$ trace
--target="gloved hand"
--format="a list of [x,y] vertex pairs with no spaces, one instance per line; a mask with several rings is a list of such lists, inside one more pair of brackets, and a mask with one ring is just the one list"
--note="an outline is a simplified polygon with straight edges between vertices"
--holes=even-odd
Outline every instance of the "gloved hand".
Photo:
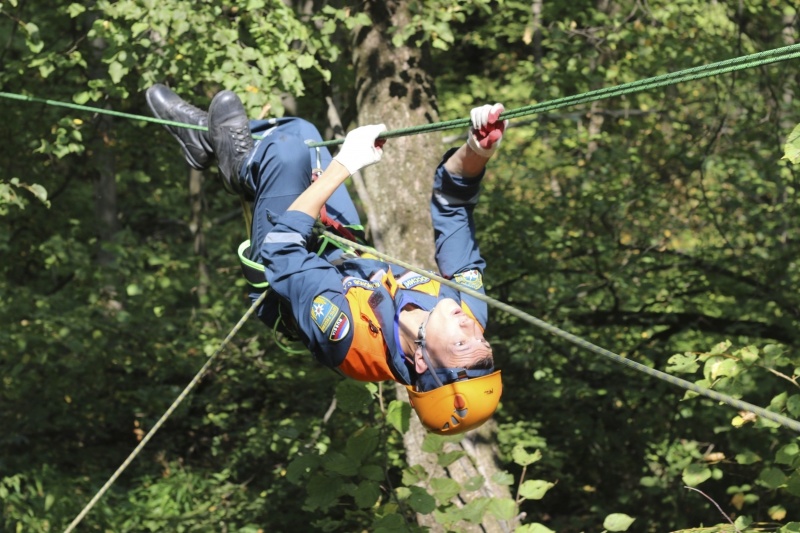
[[497,103],[493,105],[486,104],[482,106],[473,108],[471,112],[472,129],[468,139],[468,144],[471,149],[479,155],[488,158],[492,156],[500,144],[505,130],[508,124],[508,120],[498,121],[499,116],[505,109],[503,104]]
[[378,162],[381,158],[383,153],[382,147],[385,141],[384,139],[377,139],[378,135],[386,130],[386,126],[382,124],[364,126],[354,129],[348,133],[342,146],[334,159],[346,168],[351,175],[365,167]]

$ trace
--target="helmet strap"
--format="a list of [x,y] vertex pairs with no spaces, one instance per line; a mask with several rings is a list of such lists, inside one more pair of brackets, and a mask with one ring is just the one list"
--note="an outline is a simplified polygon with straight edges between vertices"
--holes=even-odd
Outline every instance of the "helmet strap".
[[432,376],[438,387],[442,387],[444,385],[435,371],[433,365],[426,348],[426,328],[431,311],[426,318],[420,325],[417,337],[414,341],[416,345],[420,347],[423,359],[427,366],[428,371]]

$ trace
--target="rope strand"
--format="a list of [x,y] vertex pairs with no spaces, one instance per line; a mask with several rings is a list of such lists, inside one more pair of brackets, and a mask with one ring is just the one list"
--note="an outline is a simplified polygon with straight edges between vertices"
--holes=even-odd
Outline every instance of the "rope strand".
[[268,291],[264,291],[254,302],[199,371],[156,423],[148,432],[137,446],[65,530],[64,533],[71,533],[91,509],[107,491],[116,480],[131,463],[179,405],[198,383],[216,358],[249,318],[266,297]]
[[[609,98],[616,97],[666,86],[793,59],[800,57],[800,43],[686,69],[619,85],[603,88],[543,102],[505,111],[500,115],[501,119],[517,118]],[[194,125],[76,104],[4,92],[0,92],[0,97],[29,102],[43,103],[47,105],[56,106],[154,123],[163,125],[207,131],[207,127]],[[381,134],[379,138],[392,138],[422,133],[428,133],[460,128],[469,127],[471,123],[469,117],[453,120],[391,130]],[[343,138],[326,141],[309,143],[309,147],[317,147],[337,145],[343,143]],[[257,140],[263,137],[254,135]]]

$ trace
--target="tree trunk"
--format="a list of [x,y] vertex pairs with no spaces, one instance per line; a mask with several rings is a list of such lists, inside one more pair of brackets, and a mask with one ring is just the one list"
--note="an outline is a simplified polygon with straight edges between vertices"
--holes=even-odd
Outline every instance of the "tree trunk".
[[[118,230],[118,217],[115,160],[111,139],[113,132],[113,124],[110,116],[105,114],[99,114],[95,120],[96,129],[94,138],[91,144],[92,158],[96,163],[97,173],[93,184],[94,194],[94,208],[97,221],[98,237],[98,245],[97,262],[102,267],[112,265],[115,259],[114,255],[103,245],[112,241]],[[91,78],[98,79],[104,78],[105,74],[102,58],[103,52],[107,45],[104,39],[98,38],[91,41],[92,55],[92,62],[89,70]],[[106,287],[110,292],[114,292],[114,287]]]
[[[408,19],[407,1],[367,1],[365,7],[373,23],[372,28],[362,28],[357,31],[354,52],[359,125],[385,123],[389,129],[427,124],[439,121],[432,78],[426,68],[426,50],[404,46],[397,48],[391,42],[391,27],[403,27]],[[364,170],[367,191],[375,208],[369,222],[372,231],[380,235],[386,252],[413,264],[434,269],[433,234],[429,210],[433,173],[442,155],[440,136],[432,134],[422,134],[390,139],[385,146],[382,163]],[[489,423],[481,430],[468,434],[460,444],[454,446],[467,452],[467,456],[444,469],[437,465],[436,456],[420,451],[426,432],[413,414],[411,428],[404,438],[408,465],[420,464],[435,477],[451,477],[460,483],[481,474],[486,480],[481,490],[461,494],[454,499],[457,506],[480,496],[510,497],[508,488],[490,483],[491,476],[498,471],[492,427]],[[487,516],[481,526],[471,526],[473,531],[509,531],[509,526]],[[418,523],[435,531],[445,531],[431,515],[417,515]],[[407,394],[402,386],[396,386],[398,398],[407,402]],[[470,531],[469,524],[460,524],[457,530]]]
[[204,176],[202,171],[190,169],[189,174],[189,198],[191,215],[189,227],[193,237],[193,249],[198,261],[198,278],[196,294],[199,305],[204,308],[207,304],[207,298],[209,286],[209,278],[207,262],[207,251],[203,226],[205,207],[203,192]]

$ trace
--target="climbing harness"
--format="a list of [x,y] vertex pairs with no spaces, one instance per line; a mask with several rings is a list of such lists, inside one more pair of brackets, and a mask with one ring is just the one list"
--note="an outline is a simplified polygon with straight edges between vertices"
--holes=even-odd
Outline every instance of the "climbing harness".
[[[360,225],[344,225],[328,215],[326,206],[323,205],[314,229],[315,242],[317,255],[321,255],[330,243],[348,253],[355,253],[354,249],[348,246],[332,240],[323,233],[328,230],[335,231],[339,236],[349,241],[363,242],[362,236],[365,229]],[[237,251],[243,275],[250,286],[257,291],[267,290],[269,284],[266,280],[266,270],[264,266],[250,258],[252,245],[249,239],[241,243]],[[250,235],[252,224],[252,209],[245,199],[240,195],[243,212],[245,217],[247,234]],[[319,146],[315,147],[316,156],[316,165],[312,172],[311,182],[315,181],[322,173],[320,148]],[[305,143],[310,146],[311,142]]]

